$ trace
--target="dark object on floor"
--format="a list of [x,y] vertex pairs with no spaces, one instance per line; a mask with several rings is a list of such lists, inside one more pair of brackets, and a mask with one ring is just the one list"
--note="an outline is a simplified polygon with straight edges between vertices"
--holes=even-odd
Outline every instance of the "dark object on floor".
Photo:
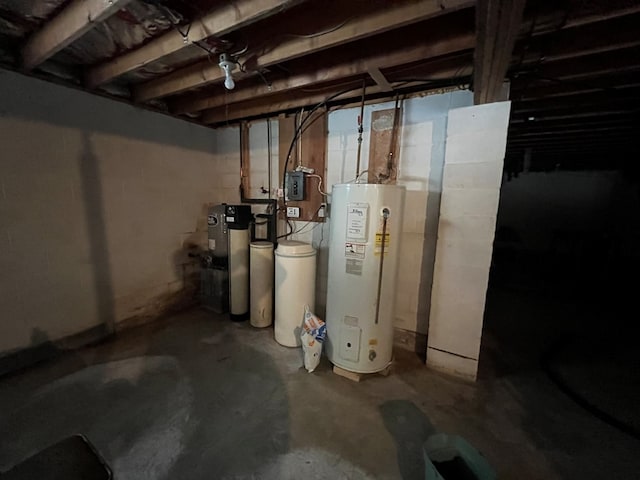
[[441,477],[447,480],[478,480],[478,477],[474,474],[461,457],[455,457],[451,460],[440,462],[432,462]]
[[113,477],[111,470],[101,456],[85,437],[81,435],[73,435],[31,456],[0,476],[1,480],[109,480]]
[[496,474],[481,453],[462,437],[441,433],[430,435],[423,447],[425,465],[426,480],[496,480]]

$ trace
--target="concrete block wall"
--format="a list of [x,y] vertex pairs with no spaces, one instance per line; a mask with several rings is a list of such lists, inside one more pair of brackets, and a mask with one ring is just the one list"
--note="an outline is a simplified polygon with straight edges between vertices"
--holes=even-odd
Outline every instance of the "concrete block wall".
[[193,300],[197,267],[186,254],[191,245],[206,245],[206,207],[214,201],[222,182],[213,131],[195,125],[3,70],[0,74],[0,141],[3,151],[0,160],[0,356],[100,327],[108,332],[124,321],[149,319],[178,302]]
[[427,350],[427,366],[470,379],[476,379],[480,349],[485,302],[499,200],[510,108],[510,101],[451,110],[449,114],[442,197],[440,211]]

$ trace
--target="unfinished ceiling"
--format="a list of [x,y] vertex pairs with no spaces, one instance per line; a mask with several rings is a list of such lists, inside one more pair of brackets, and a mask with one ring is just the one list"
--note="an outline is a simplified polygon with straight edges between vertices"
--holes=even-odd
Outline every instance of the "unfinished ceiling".
[[[472,87],[478,104],[497,99],[503,78],[509,79],[513,103],[506,168],[515,174],[524,169],[570,168],[595,162],[598,155],[612,157],[633,152],[640,96],[640,1],[626,0],[501,1],[435,0],[197,0],[0,0],[0,61],[3,66],[105,95],[212,126],[294,110],[330,99],[332,103],[351,102],[362,94],[363,80],[368,98],[445,88]],[[220,53],[230,53],[239,64],[233,73],[236,89],[228,90],[223,87],[225,76],[218,64]]]

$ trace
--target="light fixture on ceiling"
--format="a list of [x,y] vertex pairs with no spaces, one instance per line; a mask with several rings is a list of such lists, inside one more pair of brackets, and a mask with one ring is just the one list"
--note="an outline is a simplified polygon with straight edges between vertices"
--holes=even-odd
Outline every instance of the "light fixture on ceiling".
[[222,53],[219,58],[219,66],[224,71],[225,77],[224,86],[229,90],[234,89],[235,83],[232,75],[232,71],[234,70],[237,65],[237,63],[231,55],[227,53]]

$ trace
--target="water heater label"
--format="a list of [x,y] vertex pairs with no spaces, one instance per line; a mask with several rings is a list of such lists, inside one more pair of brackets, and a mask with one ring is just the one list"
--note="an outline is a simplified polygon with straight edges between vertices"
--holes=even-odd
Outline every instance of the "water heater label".
[[368,204],[358,203],[350,203],[347,207],[347,238],[351,240],[360,241],[367,241],[367,235]]
[[345,257],[350,258],[364,259],[366,251],[366,244],[349,243],[345,243]]
[[346,273],[355,275],[362,276],[363,266],[364,261],[356,259],[347,259],[346,262]]

